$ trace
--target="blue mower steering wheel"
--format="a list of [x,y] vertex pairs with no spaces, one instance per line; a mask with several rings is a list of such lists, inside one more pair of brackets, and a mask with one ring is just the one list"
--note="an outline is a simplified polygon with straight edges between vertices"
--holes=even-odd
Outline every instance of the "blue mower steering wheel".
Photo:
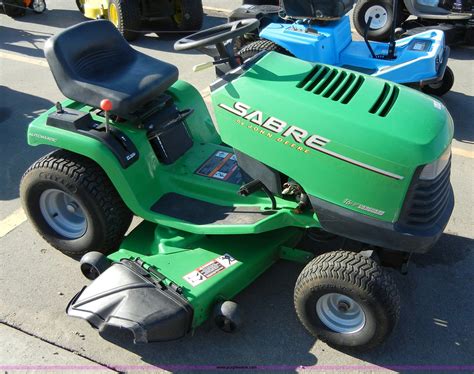
[[260,23],[259,20],[253,18],[251,19],[240,20],[220,25],[192,34],[177,41],[174,45],[174,49],[177,51],[182,51],[200,48],[225,42],[225,41],[245,34],[253,30],[258,28]]

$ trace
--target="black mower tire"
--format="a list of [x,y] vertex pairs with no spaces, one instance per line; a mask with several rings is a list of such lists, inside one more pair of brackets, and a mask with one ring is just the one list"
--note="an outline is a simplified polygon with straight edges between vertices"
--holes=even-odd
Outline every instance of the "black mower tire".
[[450,67],[447,66],[442,80],[433,84],[429,84],[422,87],[421,89],[425,94],[432,95],[440,97],[449,92],[454,84],[454,74]]
[[76,0],[75,2],[78,9],[83,15],[85,11],[84,10],[84,0]]
[[[294,293],[294,303],[297,315],[301,323],[310,333],[333,347],[343,350],[363,352],[378,346],[389,336],[399,319],[400,307],[400,298],[396,284],[391,275],[373,260],[359,253],[346,251],[336,251],[326,253],[315,258],[304,268],[297,280]],[[340,295],[344,298],[349,297],[355,305],[363,311],[365,320],[360,330],[348,333],[334,330],[322,321],[317,311],[318,300],[327,300],[332,295]]]
[[248,59],[253,57],[259,53],[263,51],[272,51],[287,55],[293,55],[285,49],[273,42],[269,40],[263,39],[258,40],[245,45],[238,53],[242,60],[244,61]]
[[3,3],[3,8],[6,15],[12,18],[16,18],[24,16],[26,14],[26,10],[24,7],[23,1],[19,0],[4,0]]
[[[385,9],[387,16],[387,21],[385,25],[379,29],[368,29],[368,39],[378,41],[388,41],[390,38],[392,24],[394,20],[394,16],[392,0],[358,0],[353,11],[353,23],[358,33],[362,36],[364,35],[366,25],[365,16],[366,12],[373,6],[379,6]],[[401,26],[398,21],[396,27]],[[400,19],[400,14],[397,18]]]
[[140,5],[140,0],[109,0],[109,6],[115,6],[117,10],[119,19],[118,20],[118,25],[115,25],[120,32],[127,41],[133,41],[137,39],[140,35],[139,31],[141,22]]
[[223,302],[218,302],[214,308],[214,321],[217,327],[221,330],[227,333],[233,333],[240,329],[242,325],[242,319],[240,311],[238,304],[232,301],[221,301]]
[[279,0],[243,0],[243,5],[273,5],[277,6],[280,4]]
[[87,253],[81,257],[80,262],[80,266],[82,274],[89,280],[94,280],[97,278],[111,266],[111,261],[102,253],[93,251]]
[[197,31],[201,29],[203,24],[204,14],[202,0],[175,0],[175,6],[176,14],[172,16],[172,22],[177,31],[181,31],[192,32]]
[[[20,185],[20,195],[24,209],[30,221],[42,237],[52,246],[70,257],[79,258],[88,252],[95,251],[106,254],[117,249],[131,223],[133,216],[131,212],[124,203],[104,171],[93,161],[83,156],[64,150],[57,150],[43,157],[30,166],[23,176]],[[58,191],[71,196],[81,209],[86,221],[86,228],[83,234],[79,237],[68,238],[61,234],[51,225],[47,221],[41,210],[40,201],[42,194],[46,191]]]

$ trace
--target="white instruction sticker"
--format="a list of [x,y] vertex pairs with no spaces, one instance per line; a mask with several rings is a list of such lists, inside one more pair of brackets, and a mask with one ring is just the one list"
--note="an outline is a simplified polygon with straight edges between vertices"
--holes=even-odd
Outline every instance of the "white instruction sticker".
[[203,265],[184,276],[183,279],[189,283],[190,285],[194,287],[200,284],[231,266],[239,262],[237,260],[228,254],[225,254]]

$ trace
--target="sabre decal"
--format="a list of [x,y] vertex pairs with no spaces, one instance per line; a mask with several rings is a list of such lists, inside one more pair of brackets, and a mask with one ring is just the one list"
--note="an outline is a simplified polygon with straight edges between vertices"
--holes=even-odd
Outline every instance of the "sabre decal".
[[232,108],[224,104],[219,104],[220,107],[236,115],[245,119],[274,133],[279,134],[283,137],[287,137],[291,136],[295,141],[315,150],[319,150],[320,147],[323,147],[330,142],[330,140],[319,135],[309,135],[307,131],[296,126],[292,125],[288,126],[287,122],[281,120],[275,117],[271,116],[265,119],[262,112],[257,110],[251,110],[249,105],[239,102],[235,102]]
[[218,104],[219,107],[237,116],[244,118],[250,122],[274,133],[279,134],[282,138],[291,136],[295,142],[305,145],[307,147],[329,156],[379,174],[398,180],[403,180],[405,177],[378,168],[374,166],[363,163],[327,149],[325,147],[331,140],[316,134],[310,134],[305,130],[293,125],[288,125],[288,123],[273,116],[265,117],[262,111],[250,109],[250,106],[241,102],[235,102],[232,107],[222,103]]

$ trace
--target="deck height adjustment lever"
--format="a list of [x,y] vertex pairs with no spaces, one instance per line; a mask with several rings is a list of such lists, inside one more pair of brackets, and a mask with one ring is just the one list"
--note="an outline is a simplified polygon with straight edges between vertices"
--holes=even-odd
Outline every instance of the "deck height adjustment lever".
[[244,196],[248,196],[258,191],[262,191],[270,198],[272,205],[272,210],[276,210],[277,208],[276,200],[273,194],[272,193],[261,181],[257,180],[254,180],[241,186],[238,192],[239,195]]

